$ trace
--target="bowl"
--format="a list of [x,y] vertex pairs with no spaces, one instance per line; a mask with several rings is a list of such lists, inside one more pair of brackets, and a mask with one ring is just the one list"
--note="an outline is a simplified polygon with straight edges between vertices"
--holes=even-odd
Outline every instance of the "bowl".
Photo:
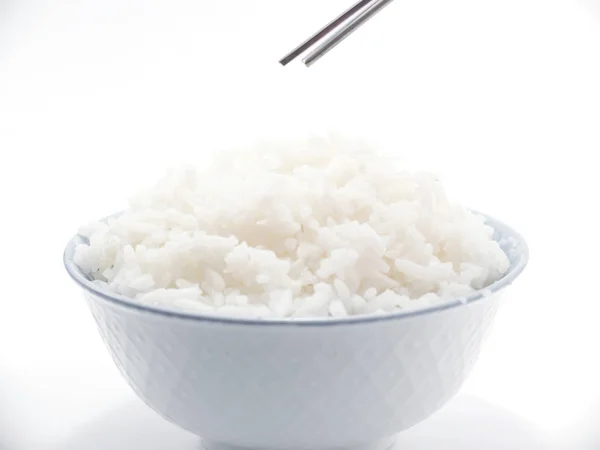
[[484,290],[463,298],[425,309],[378,315],[303,320],[232,318],[186,312],[141,304],[98,287],[73,262],[75,247],[86,239],[78,235],[69,242],[64,255],[65,268],[81,288],[112,358],[131,387],[146,404],[167,420],[203,438],[205,447],[217,450],[252,449],[385,449],[391,445],[395,435],[430,416],[456,394],[473,367],[506,289],[524,269],[528,260],[528,249],[522,237],[510,227],[486,215],[487,224],[494,228],[494,236],[510,259],[510,269],[504,277]]

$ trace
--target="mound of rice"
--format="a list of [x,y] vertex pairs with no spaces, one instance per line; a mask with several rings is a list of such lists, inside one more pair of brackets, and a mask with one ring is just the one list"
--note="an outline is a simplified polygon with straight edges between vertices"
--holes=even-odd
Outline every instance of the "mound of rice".
[[262,145],[253,150],[222,154],[204,171],[188,168],[171,171],[152,189],[141,193],[130,202],[130,208],[118,217],[83,227],[80,231],[90,242],[77,248],[74,261],[106,289],[146,303],[200,312],[240,316],[292,318],[373,314],[420,308],[465,296],[503,277],[510,263],[481,217],[449,201],[435,176],[399,169],[394,161],[358,141],[320,138],[299,142],[287,141]]

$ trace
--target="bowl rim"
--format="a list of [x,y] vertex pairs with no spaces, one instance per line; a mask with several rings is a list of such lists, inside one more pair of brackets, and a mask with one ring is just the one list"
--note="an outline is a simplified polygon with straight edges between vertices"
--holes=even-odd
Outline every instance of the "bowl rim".
[[[115,305],[140,312],[185,320],[224,324],[274,326],[305,327],[360,324],[413,318],[447,310],[464,307],[483,300],[508,286],[523,272],[529,261],[529,249],[522,235],[503,222],[486,214],[471,210],[475,214],[484,217],[486,224],[492,227],[495,232],[500,232],[505,240],[507,238],[515,241],[516,256],[505,276],[483,289],[478,290],[465,297],[461,297],[439,304],[413,310],[395,312],[384,314],[360,315],[341,317],[281,318],[265,318],[230,316],[183,310],[179,310],[166,306],[145,304],[120,294],[113,293],[95,284],[86,277],[83,272],[74,262],[73,258],[76,246],[84,242],[85,238],[78,234],[72,237],[65,248],[63,255],[63,263],[69,275],[83,290]],[[107,218],[118,216],[120,212]]]

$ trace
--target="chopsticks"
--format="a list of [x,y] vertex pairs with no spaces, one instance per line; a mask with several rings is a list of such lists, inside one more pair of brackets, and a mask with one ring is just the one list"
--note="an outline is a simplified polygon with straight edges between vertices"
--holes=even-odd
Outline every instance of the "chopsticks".
[[358,28],[387,6],[394,0],[361,0],[347,10],[305,41],[283,58],[279,62],[284,66],[312,47],[330,34],[332,35],[303,59],[304,64],[308,67],[312,65],[339,44]]

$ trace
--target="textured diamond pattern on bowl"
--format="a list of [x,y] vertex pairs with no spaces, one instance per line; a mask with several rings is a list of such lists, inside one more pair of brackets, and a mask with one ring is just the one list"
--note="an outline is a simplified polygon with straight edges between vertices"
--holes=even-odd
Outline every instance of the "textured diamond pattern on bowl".
[[297,326],[281,325],[266,326],[184,319],[126,307],[106,301],[90,293],[85,295],[104,339],[122,373],[138,395],[151,407],[169,420],[212,441],[257,448],[336,448],[371,442],[406,429],[433,413],[457,392],[477,359],[483,337],[497,310],[499,299],[497,294],[474,303],[428,314],[385,321],[334,325]]

